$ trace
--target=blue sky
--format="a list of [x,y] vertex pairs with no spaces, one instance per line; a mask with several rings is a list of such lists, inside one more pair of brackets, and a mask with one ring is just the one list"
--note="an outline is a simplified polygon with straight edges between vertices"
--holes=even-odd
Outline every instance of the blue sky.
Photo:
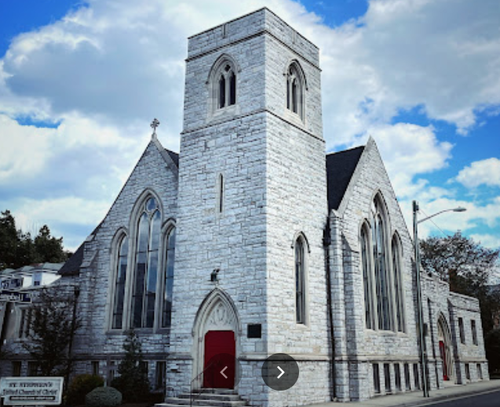
[[423,236],[451,234],[458,229],[489,247],[500,247],[500,31],[500,3],[496,0],[377,0],[301,1],[281,0],[230,2],[226,0],[177,2],[152,0],[146,3],[124,0],[117,5],[114,1],[0,0],[0,209],[11,209],[23,230],[34,232],[47,222],[56,236],[63,236],[66,247],[74,250],[102,219],[150,138],[149,124],[153,117],[160,119],[159,138],[165,147],[178,151],[182,114],[184,62],[188,36],[266,5],[321,48],[324,132],[329,152],[364,144],[370,135],[377,142],[407,220],[411,218],[411,200],[418,199],[425,214],[459,206],[467,207],[467,212],[445,214],[421,225]]

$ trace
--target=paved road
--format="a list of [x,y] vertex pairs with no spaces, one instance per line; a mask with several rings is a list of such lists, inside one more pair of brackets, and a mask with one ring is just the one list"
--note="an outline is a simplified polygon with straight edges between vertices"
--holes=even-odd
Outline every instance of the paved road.
[[451,399],[440,401],[436,401],[429,403],[424,404],[420,406],[452,407],[500,407],[500,390],[496,390],[490,392],[486,394],[477,395],[461,396]]

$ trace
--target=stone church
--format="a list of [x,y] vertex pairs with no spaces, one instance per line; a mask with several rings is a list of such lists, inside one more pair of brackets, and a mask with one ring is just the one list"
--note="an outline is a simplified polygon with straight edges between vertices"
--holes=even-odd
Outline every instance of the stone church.
[[[266,7],[189,38],[186,65],[183,129],[179,154],[163,148],[154,131],[152,138],[104,219],[61,270],[60,284],[79,286],[78,311],[84,323],[73,344],[77,373],[97,372],[111,381],[123,354],[122,346],[127,329],[134,328],[141,341],[152,387],[165,392],[170,406],[183,395],[206,388],[222,388],[253,406],[295,406],[330,401],[361,400],[380,395],[419,390],[422,386],[412,240],[374,139],[350,150],[326,154],[322,126],[320,50]],[[449,292],[448,284],[422,272],[422,285],[429,388],[488,379],[478,300]],[[264,362],[274,354],[288,354],[298,366],[296,381],[290,388],[276,390],[265,383],[262,373]],[[225,356],[223,380],[207,378],[214,357]]]

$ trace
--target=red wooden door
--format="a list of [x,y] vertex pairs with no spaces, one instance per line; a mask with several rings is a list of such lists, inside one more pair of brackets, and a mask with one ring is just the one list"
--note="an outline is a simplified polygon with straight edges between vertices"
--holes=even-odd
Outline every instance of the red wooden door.
[[234,388],[235,368],[235,337],[233,331],[208,331],[205,336],[205,346],[203,387],[220,388]]
[[445,381],[449,380],[448,372],[447,359],[446,350],[445,345],[443,341],[439,341],[439,345],[440,353],[443,363],[443,378]]

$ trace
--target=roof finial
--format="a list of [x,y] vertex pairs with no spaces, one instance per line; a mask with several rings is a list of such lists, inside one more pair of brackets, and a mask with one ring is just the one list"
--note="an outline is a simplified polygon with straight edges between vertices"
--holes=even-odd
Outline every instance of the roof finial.
[[156,133],[156,129],[160,124],[160,123],[155,117],[154,119],[150,125],[151,128],[153,128],[152,138],[156,138],[157,137]]

